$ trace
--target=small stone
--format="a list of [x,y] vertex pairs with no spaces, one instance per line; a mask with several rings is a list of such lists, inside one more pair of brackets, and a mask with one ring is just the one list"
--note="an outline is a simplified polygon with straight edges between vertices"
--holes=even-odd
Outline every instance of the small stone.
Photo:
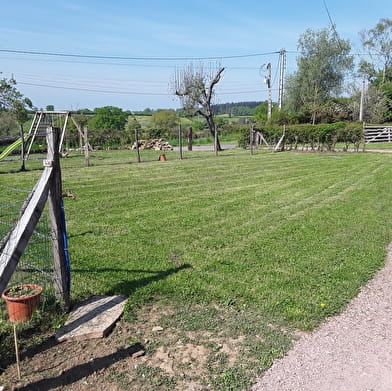
[[163,328],[160,326],[157,326],[153,327],[152,331],[155,332],[159,332],[163,331]]

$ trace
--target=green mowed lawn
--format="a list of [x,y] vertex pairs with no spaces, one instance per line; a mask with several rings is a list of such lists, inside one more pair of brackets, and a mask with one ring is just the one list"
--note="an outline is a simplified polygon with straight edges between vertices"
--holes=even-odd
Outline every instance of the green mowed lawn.
[[[62,160],[63,188],[73,190],[77,200],[65,199],[72,270],[72,296],[76,301],[94,294],[126,294],[129,298],[124,319],[131,320],[138,308],[162,300],[171,305],[185,326],[184,308],[228,308],[244,318],[253,314],[292,329],[310,330],[328,316],[339,312],[369,278],[383,265],[387,246],[392,237],[392,155],[372,153],[281,153],[257,152],[251,156],[247,151],[232,150],[222,152],[217,158],[210,152],[185,153],[185,160],[179,160],[176,152],[167,152],[167,162],[157,162],[152,151],[147,162],[137,164],[131,151],[98,152],[92,155],[92,167],[84,168],[82,157],[74,156]],[[39,169],[23,173],[1,173],[1,185],[27,187],[40,175]],[[265,361],[264,368],[287,347],[285,341],[281,346],[271,348]]]
[[[129,306],[163,295],[175,301],[208,302],[253,307],[286,320],[296,327],[307,329],[314,327],[327,315],[335,313],[357,293],[359,288],[382,264],[392,231],[391,156],[378,154],[343,154],[259,153],[252,156],[243,151],[226,151],[217,158],[210,153],[187,154],[184,160],[177,160],[177,153],[168,153],[168,162],[152,161],[140,164],[131,163],[133,158],[129,151],[99,152],[92,159],[93,166],[85,169],[82,158],[63,159],[63,187],[74,192],[77,201],[66,199],[67,223],[72,264],[73,296],[78,299],[93,294],[122,293],[129,296]],[[1,183],[24,185],[39,175],[39,170],[26,173],[1,175]]]

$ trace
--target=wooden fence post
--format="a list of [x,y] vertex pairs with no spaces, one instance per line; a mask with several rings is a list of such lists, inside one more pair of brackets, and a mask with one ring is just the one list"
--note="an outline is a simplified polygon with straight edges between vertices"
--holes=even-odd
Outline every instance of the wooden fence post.
[[62,188],[61,180],[60,159],[59,152],[60,132],[60,128],[47,128],[47,141],[48,151],[47,160],[43,163],[47,166],[52,167],[52,174],[49,183],[49,191],[48,198],[49,214],[51,226],[51,235],[54,266],[54,284],[56,296],[64,301],[67,308],[69,305],[69,293],[67,287],[67,270],[65,253],[64,232],[63,223],[61,217],[61,210]]
[[188,151],[192,151],[193,136],[193,132],[192,127],[189,127],[188,132]]
[[179,125],[178,132],[179,148],[179,159],[182,160],[183,158],[182,140],[182,127],[180,123]]
[[85,163],[85,167],[89,167],[90,166],[89,155],[89,149],[88,134],[88,130],[87,126],[84,126],[83,130],[84,140],[84,145]]
[[136,126],[134,131],[135,133],[135,140],[136,150],[137,162],[140,163],[141,161],[139,147],[138,130],[138,129]]
[[250,146],[250,154],[253,155],[253,151],[254,135],[254,131],[253,124],[250,128],[249,138]]

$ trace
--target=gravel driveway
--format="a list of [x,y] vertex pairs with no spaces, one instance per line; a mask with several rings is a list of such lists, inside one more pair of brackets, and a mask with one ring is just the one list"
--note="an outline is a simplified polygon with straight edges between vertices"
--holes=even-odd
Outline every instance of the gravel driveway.
[[252,389],[254,391],[362,391],[392,391],[392,246],[390,244],[385,266],[366,286],[362,288],[360,294],[352,301],[341,315],[330,318],[315,331],[296,342],[293,349],[282,359],[276,361],[263,377],[259,379]]

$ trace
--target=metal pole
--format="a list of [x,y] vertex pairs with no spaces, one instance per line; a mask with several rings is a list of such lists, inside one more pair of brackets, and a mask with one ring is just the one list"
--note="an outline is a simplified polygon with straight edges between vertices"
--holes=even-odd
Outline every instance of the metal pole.
[[271,81],[271,65],[269,62],[267,65],[268,75],[266,81],[268,89],[268,107],[267,120],[270,121],[272,112],[272,100]]
[[363,78],[362,82],[362,86],[360,100],[360,106],[359,117],[359,121],[363,121],[364,102],[364,98],[365,84],[365,78]]
[[280,62],[279,60],[280,65],[280,69],[279,88],[278,107],[279,111],[281,110],[283,101],[284,78],[285,58],[286,52],[283,48],[280,52]]

